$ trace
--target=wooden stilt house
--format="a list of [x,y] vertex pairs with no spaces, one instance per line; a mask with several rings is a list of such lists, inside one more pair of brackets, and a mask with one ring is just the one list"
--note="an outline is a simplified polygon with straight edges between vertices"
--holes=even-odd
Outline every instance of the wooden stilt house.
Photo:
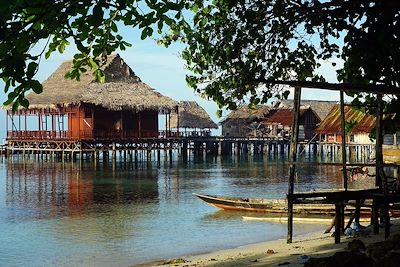
[[[373,143],[369,137],[370,133],[376,124],[376,117],[355,109],[350,106],[344,106],[344,113],[346,124],[347,133],[346,134],[346,142],[350,142],[358,144],[368,144]],[[342,142],[341,117],[340,105],[335,105],[331,110],[324,120],[323,120],[315,131],[320,135],[320,141],[331,143],[338,143]]]
[[175,130],[182,136],[209,136],[211,133],[211,129],[217,129],[218,125],[212,120],[205,110],[194,101],[181,101],[178,106],[179,112],[177,113],[172,113],[171,118],[171,123],[170,127]]
[[247,104],[239,107],[230,113],[222,120],[219,122],[222,126],[222,135],[225,137],[260,137],[264,135],[263,129],[260,129],[260,126],[262,126],[261,122],[269,112],[271,108],[267,106],[263,105],[259,105],[254,108],[250,108]]
[[158,117],[159,112],[168,115],[177,109],[177,103],[171,99],[156,92],[149,86],[141,81],[118,54],[109,56],[103,68],[106,82],[102,84],[95,81],[91,72],[82,74],[79,81],[64,78],[65,73],[72,67],[72,61],[64,62],[43,84],[43,93],[39,94],[32,93],[27,96],[31,106],[27,109],[20,109],[16,111],[7,110],[7,142],[22,140],[115,140],[138,138],[155,138],[159,136]]
[[[293,108],[279,108],[271,110],[267,117],[262,122],[267,130],[270,137],[278,138],[289,138],[291,130],[292,124],[292,119]],[[299,141],[311,140],[315,134],[314,130],[321,121],[318,115],[314,112],[312,108],[308,107],[300,108],[299,119]]]

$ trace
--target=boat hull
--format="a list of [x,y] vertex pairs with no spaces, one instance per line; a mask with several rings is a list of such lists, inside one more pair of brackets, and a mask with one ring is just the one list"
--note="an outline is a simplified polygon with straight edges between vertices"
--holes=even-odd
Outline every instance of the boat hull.
[[[224,210],[251,212],[260,212],[272,214],[287,214],[287,200],[265,199],[251,199],[215,196],[208,195],[194,194],[196,196],[213,207]],[[293,206],[293,213],[299,215],[326,215],[335,216],[335,206],[332,204],[297,204]],[[371,209],[368,207],[360,207],[360,217],[369,217],[371,213]],[[345,215],[349,215],[353,214],[355,210],[355,206],[346,206],[345,211]],[[394,217],[398,217],[400,215],[398,210],[392,210],[390,214]]]

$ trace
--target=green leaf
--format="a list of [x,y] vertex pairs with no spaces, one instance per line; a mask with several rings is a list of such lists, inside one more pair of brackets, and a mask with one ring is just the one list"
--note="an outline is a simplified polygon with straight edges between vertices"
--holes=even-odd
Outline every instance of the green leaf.
[[39,94],[43,92],[43,87],[41,83],[39,81],[35,80],[31,80],[29,84],[33,91],[37,94]]
[[19,102],[18,100],[14,102],[12,106],[12,110],[15,111],[17,111],[18,108],[20,103]]
[[11,80],[9,79],[8,78],[5,82],[5,85],[4,92],[7,93],[9,89],[11,84]]
[[98,69],[99,67],[97,63],[96,63],[92,57],[89,57],[88,59],[90,67],[93,69]]
[[25,98],[21,99],[20,102],[21,106],[25,107],[26,108],[30,107],[29,106],[29,101]]
[[7,99],[4,103],[3,101],[3,105],[6,106],[11,105],[9,104],[13,103],[13,99]]
[[63,39],[65,40],[62,40],[58,47],[58,49],[59,53],[60,53],[62,54],[65,50],[66,46],[70,44],[67,40]]
[[95,74],[96,80],[101,83],[104,83],[105,81],[105,77],[104,73],[101,69],[97,69],[94,74]]
[[38,65],[36,62],[30,62],[27,69],[27,75],[28,79],[30,79],[35,75]]
[[[111,30],[114,32],[118,32],[118,28],[116,23],[113,21],[111,23]],[[117,38],[118,40],[118,35]]]
[[141,35],[141,39],[143,40],[152,35],[153,31],[153,29],[149,27],[145,27],[142,32]]

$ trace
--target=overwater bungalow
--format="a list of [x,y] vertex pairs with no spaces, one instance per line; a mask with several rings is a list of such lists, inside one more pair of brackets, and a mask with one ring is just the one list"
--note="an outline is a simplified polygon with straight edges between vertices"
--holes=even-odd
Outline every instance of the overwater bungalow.
[[174,129],[178,132],[180,136],[209,136],[211,133],[211,129],[218,129],[218,125],[211,119],[209,115],[199,104],[194,101],[180,101],[178,107],[178,113],[172,113],[170,119],[170,128]]
[[[344,106],[345,121],[347,122],[349,132],[346,138],[346,142],[350,142],[354,144],[371,144],[374,142],[370,139],[369,135],[372,130],[375,126],[376,121],[376,117],[365,113],[350,106]],[[323,142],[332,143],[339,143],[342,141],[341,118],[340,105],[335,105],[331,110],[327,116],[314,131],[319,134],[319,140]]]
[[159,93],[143,82],[140,79],[118,54],[109,56],[106,63],[102,68],[105,75],[105,83],[97,83],[90,72],[81,74],[80,81],[64,78],[65,73],[73,66],[71,61],[64,62],[43,84],[43,90],[41,94],[30,93],[27,97],[30,104],[29,109],[22,108],[16,111],[7,108],[7,145],[9,150],[21,150],[27,147],[34,149],[45,149],[42,147],[31,148],[36,141],[53,141],[51,149],[65,150],[70,142],[75,142],[75,148],[82,149],[81,142],[99,141],[103,142],[139,138],[159,138],[159,114],[169,115],[177,110],[177,102]]
[[246,104],[237,108],[237,110],[231,111],[220,123],[222,126],[222,135],[225,137],[254,137],[261,136],[264,134],[260,128],[262,119],[268,114],[271,108],[267,106],[263,105],[259,105],[254,108],[249,108]]
[[[271,110],[267,117],[263,120],[263,124],[267,130],[269,137],[280,138],[289,138],[292,125],[292,118],[293,108],[280,108]],[[301,107],[299,115],[299,140],[302,141],[307,140],[311,140],[315,135],[314,131],[317,125],[321,121],[318,115],[314,112],[312,108],[308,107]]]
[[[317,114],[321,121],[325,119],[329,112],[338,102],[336,101],[311,100],[310,100],[301,100],[301,104],[300,102],[301,107],[311,107],[313,111]],[[273,108],[293,108],[294,103],[293,100],[287,99],[289,100],[280,100],[276,101],[272,104]]]

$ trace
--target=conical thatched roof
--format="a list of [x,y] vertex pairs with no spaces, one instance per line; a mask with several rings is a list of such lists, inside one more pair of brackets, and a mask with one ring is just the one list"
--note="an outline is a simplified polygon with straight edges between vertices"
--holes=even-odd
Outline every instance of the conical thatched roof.
[[[211,119],[206,111],[194,101],[181,101],[179,104],[179,128],[190,128],[192,129],[197,128],[203,129],[208,128],[218,128],[217,124]],[[170,120],[171,128],[177,128],[177,114],[173,113]]]
[[239,107],[235,110],[231,111],[220,123],[224,123],[226,121],[236,119],[240,119],[247,120],[250,122],[254,121],[255,119],[259,119],[265,117],[269,112],[271,108],[267,106],[263,105],[258,105],[254,108],[249,108],[248,105],[244,105]]
[[64,78],[65,73],[71,69],[72,65],[72,61],[64,62],[47,80],[43,82],[43,92],[40,94],[30,93],[27,97],[30,103],[30,108],[54,108],[59,105],[67,106],[72,104],[87,103],[98,105],[111,110],[119,110],[123,109],[142,110],[146,109],[155,110],[172,110],[177,104],[175,101],[158,93],[146,84],[141,81],[132,70],[122,59],[118,54],[109,56],[106,63],[102,66],[105,76],[105,83],[101,84],[96,81],[90,70],[82,74],[79,81]]

